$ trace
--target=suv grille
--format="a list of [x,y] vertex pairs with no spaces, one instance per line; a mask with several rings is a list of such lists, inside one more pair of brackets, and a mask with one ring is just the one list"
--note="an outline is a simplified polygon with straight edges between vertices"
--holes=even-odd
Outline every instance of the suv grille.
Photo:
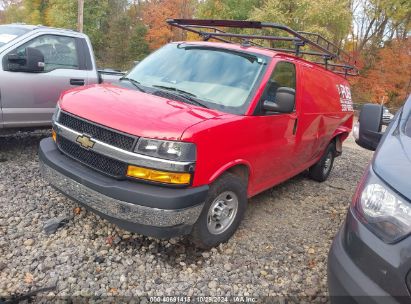
[[99,154],[94,152],[90,150],[85,149],[74,143],[58,135],[57,139],[57,143],[60,150],[69,156],[82,163],[92,168],[112,177],[119,179],[125,177],[127,169],[127,164],[121,162]]
[[110,130],[106,128],[90,122],[84,120],[68,114],[61,112],[59,120],[59,123],[78,132],[92,136],[94,138],[106,143],[128,151],[132,151],[135,142],[137,138],[132,136],[126,135],[113,130]]

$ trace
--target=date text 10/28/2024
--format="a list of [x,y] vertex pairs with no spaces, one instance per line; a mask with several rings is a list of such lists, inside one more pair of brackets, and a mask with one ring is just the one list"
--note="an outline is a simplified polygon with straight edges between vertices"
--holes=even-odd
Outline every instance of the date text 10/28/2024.
[[150,297],[150,303],[256,303],[258,302],[257,298],[244,296],[225,297],[215,296],[217,297],[207,296],[183,297],[168,296],[170,297],[164,296],[159,297]]

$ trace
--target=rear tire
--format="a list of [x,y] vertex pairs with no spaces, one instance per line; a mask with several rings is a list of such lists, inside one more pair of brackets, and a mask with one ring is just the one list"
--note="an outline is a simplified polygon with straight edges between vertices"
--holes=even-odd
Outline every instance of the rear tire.
[[309,169],[309,174],[310,178],[319,182],[324,182],[328,177],[332,169],[336,153],[335,149],[335,145],[332,141],[328,146],[326,150],[320,160]]
[[197,221],[194,225],[190,237],[192,242],[198,247],[204,249],[209,249],[227,241],[235,232],[244,216],[247,203],[247,185],[238,177],[230,173],[225,173],[211,185],[204,207]]

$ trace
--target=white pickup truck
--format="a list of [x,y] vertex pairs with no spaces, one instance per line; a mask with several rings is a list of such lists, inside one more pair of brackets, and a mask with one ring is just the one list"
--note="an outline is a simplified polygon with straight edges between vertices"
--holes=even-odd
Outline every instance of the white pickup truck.
[[55,106],[61,92],[74,87],[104,82],[115,82],[124,74],[113,70],[98,70],[95,61],[92,46],[87,35],[69,30],[21,24],[0,25],[0,135],[12,133],[17,129],[46,127],[50,125]]

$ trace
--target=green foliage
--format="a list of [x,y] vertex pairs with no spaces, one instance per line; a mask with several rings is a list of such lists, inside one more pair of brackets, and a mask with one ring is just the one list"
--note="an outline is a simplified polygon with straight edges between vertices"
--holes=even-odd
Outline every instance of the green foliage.
[[3,17],[5,23],[9,23],[24,22],[25,16],[25,10],[24,10],[22,5],[22,1],[14,1],[16,2],[8,3],[3,3],[4,8]]
[[49,4],[46,13],[46,24],[52,26],[62,28],[66,28],[75,30],[77,26],[77,0],[49,0]]
[[[137,4],[130,4],[128,0],[86,0],[84,7],[84,32],[90,37],[95,53],[96,59],[99,65],[123,69],[131,66],[133,61],[141,59],[148,54],[148,46],[144,38],[147,32],[145,27],[142,23],[140,16],[141,7]],[[42,24],[55,27],[77,30],[77,18],[78,0],[14,0],[7,4],[6,10],[2,15],[3,22],[7,23],[20,22],[24,22],[30,24]]]
[[23,0],[23,6],[25,13],[24,12],[25,17],[24,20],[26,23],[35,24],[44,24],[45,22],[45,11],[47,7],[48,1],[46,0]]
[[107,31],[104,37],[104,58],[99,59],[107,65],[121,69],[127,69],[133,66],[133,62],[144,58],[149,52],[147,43],[144,38],[147,32],[139,17],[139,7],[136,5],[128,5],[128,0],[111,0],[109,10],[107,16]]
[[209,19],[226,19],[243,20],[247,20],[256,7],[258,7],[264,2],[261,0],[209,0],[203,2],[199,7],[196,15],[198,18]]
[[255,20],[273,22],[284,24],[296,30],[318,33],[335,42],[339,43],[345,38],[349,31],[352,18],[348,0],[319,0],[315,1],[307,0],[290,0],[286,1],[276,0],[266,0],[261,8],[256,8],[251,15],[250,18]]
[[[97,58],[99,58],[101,50],[105,47],[105,27],[108,22],[107,18],[109,9],[109,0],[89,0],[85,2],[84,11],[84,31],[90,38],[96,53]],[[77,27],[77,7],[78,3],[77,0],[50,0],[46,12],[46,20],[48,25],[56,27],[73,29],[74,31]]]
[[135,25],[135,26],[132,30],[130,42],[128,48],[129,60],[135,61],[139,61],[149,54],[150,51],[148,45],[145,40],[144,37],[145,37],[147,32],[147,29],[143,24],[139,23]]

